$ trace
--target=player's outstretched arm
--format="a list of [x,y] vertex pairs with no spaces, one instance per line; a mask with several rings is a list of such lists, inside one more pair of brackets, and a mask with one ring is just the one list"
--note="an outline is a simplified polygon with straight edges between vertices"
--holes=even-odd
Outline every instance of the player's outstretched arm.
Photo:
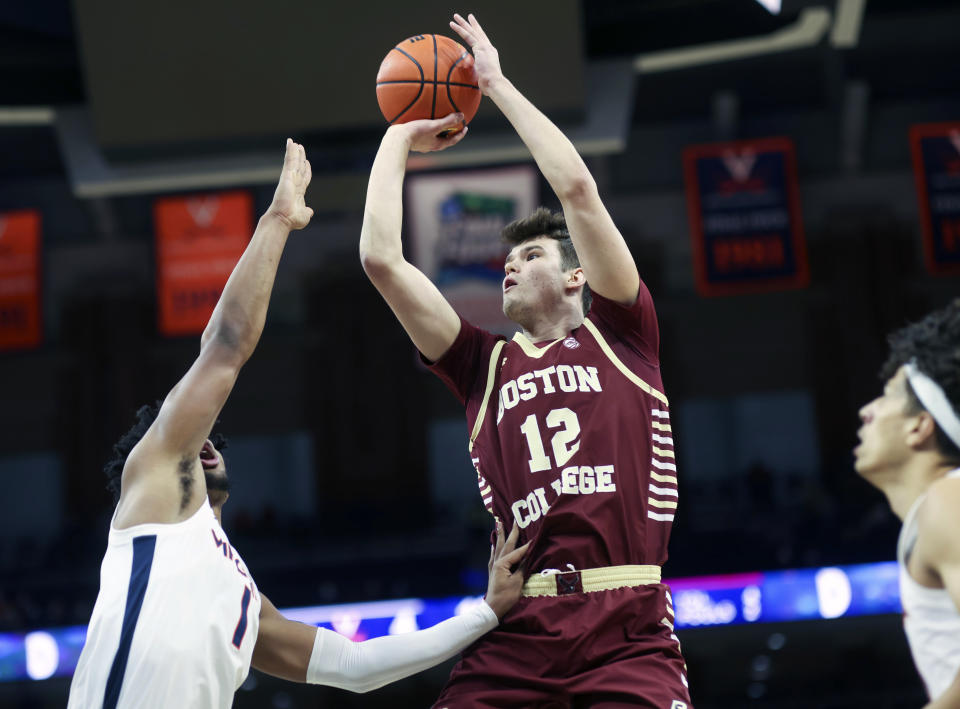
[[497,625],[499,620],[519,599],[524,575],[516,569],[528,547],[515,548],[519,530],[515,526],[509,538],[504,540],[502,529],[498,529],[498,542],[491,555],[487,600],[467,612],[426,629],[402,635],[382,637],[355,643],[330,630],[310,626],[288,620],[264,596],[261,608],[260,626],[252,662],[254,667],[269,674],[294,681],[332,686],[356,692],[366,692],[424,670],[448,659]]
[[402,219],[402,188],[407,158],[410,151],[427,152],[445,149],[459,142],[465,136],[466,128],[448,137],[437,137],[441,131],[457,125],[463,117],[459,114],[452,114],[440,120],[422,120],[391,126],[386,132],[376,156],[369,180],[359,248],[361,261],[366,274],[387,302],[417,348],[431,361],[439,359],[453,343],[459,333],[460,323],[457,314],[430,280],[404,258],[401,239]]
[[181,510],[182,495],[176,475],[171,475],[170,463],[187,474],[199,465],[199,453],[234,384],[241,367],[251,355],[261,335],[278,264],[290,231],[305,227],[314,212],[304,204],[304,194],[311,177],[311,169],[301,146],[288,139],[281,176],[271,205],[261,218],[251,240],[230,276],[201,339],[200,353],[188,371],[167,395],[156,420],[128,457],[122,474],[120,508],[126,524],[172,521],[185,512],[193,512],[206,492],[195,489],[189,510]]
[[[955,513],[960,503],[960,481],[952,479],[941,479],[932,486],[923,507],[919,520],[918,551],[922,548],[922,559],[940,578],[953,601],[956,610],[960,614],[960,520]],[[934,701],[926,705],[925,709],[960,709],[960,672],[947,690]]]
[[600,199],[596,184],[586,165],[569,139],[540,111],[514,87],[502,72],[497,51],[474,15],[462,16],[456,13],[449,26],[471,47],[481,91],[493,100],[527,146],[541,171],[561,202],[569,230],[591,290],[622,304],[632,304],[636,299],[639,287],[639,275],[626,243]]

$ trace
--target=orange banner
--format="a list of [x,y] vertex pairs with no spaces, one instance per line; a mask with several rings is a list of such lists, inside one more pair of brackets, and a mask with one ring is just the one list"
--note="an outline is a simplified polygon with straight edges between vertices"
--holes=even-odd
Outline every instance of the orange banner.
[[39,212],[34,210],[24,210],[14,212],[0,213],[0,349],[4,350],[34,347],[40,344],[42,338],[40,292],[40,269],[41,221]]
[[248,192],[235,191],[222,193],[158,199],[154,205],[154,214],[156,242],[158,321],[161,334],[173,336],[201,333],[209,319],[231,272],[245,249],[253,230],[251,196]]

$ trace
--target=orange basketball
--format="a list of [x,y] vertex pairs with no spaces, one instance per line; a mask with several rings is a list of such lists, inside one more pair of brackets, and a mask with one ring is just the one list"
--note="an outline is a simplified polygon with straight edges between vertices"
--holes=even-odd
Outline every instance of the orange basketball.
[[385,57],[378,72],[376,91],[381,112],[389,123],[404,123],[412,120],[441,118],[453,112],[463,112],[465,125],[470,122],[477,110],[481,97],[473,57],[462,45],[445,36],[426,34],[408,38],[394,47]]

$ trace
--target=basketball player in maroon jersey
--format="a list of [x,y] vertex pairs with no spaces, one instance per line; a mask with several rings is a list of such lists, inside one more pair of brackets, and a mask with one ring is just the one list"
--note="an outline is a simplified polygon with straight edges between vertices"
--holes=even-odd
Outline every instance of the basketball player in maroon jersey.
[[505,228],[503,236],[513,247],[504,263],[503,310],[521,329],[509,342],[461,319],[426,276],[403,258],[401,241],[402,185],[408,152],[443,150],[463,138],[465,130],[446,138],[436,136],[459,122],[460,115],[391,126],[382,141],[370,178],[359,252],[365,270],[428,363],[466,407],[471,453],[486,508],[506,525],[515,520],[528,547],[524,595],[498,628],[465,651],[436,707],[635,707],[690,708],[684,663],[675,634],[670,594],[659,578],[677,502],[677,481],[668,404],[659,375],[658,326],[652,302],[625,242],[600,199],[594,180],[570,141],[502,75],[496,50],[475,18],[455,15],[451,26],[473,49],[481,91],[494,101],[519,134],[562,204],[563,216],[542,210]]

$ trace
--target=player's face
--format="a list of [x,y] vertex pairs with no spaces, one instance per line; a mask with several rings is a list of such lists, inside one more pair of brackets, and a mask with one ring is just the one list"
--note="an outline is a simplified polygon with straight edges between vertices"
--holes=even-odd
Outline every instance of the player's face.
[[503,312],[510,319],[518,322],[524,319],[526,313],[532,310],[547,310],[562,302],[565,292],[566,277],[561,267],[561,257],[559,245],[555,240],[548,237],[539,237],[519,244],[510,251],[505,262],[505,276],[503,282]]
[[894,474],[909,458],[913,451],[906,441],[910,425],[910,417],[907,413],[910,401],[906,387],[906,375],[902,366],[893,377],[887,381],[882,394],[861,408],[859,413],[862,423],[858,433],[861,442],[854,450],[856,472],[874,482],[885,473]]

